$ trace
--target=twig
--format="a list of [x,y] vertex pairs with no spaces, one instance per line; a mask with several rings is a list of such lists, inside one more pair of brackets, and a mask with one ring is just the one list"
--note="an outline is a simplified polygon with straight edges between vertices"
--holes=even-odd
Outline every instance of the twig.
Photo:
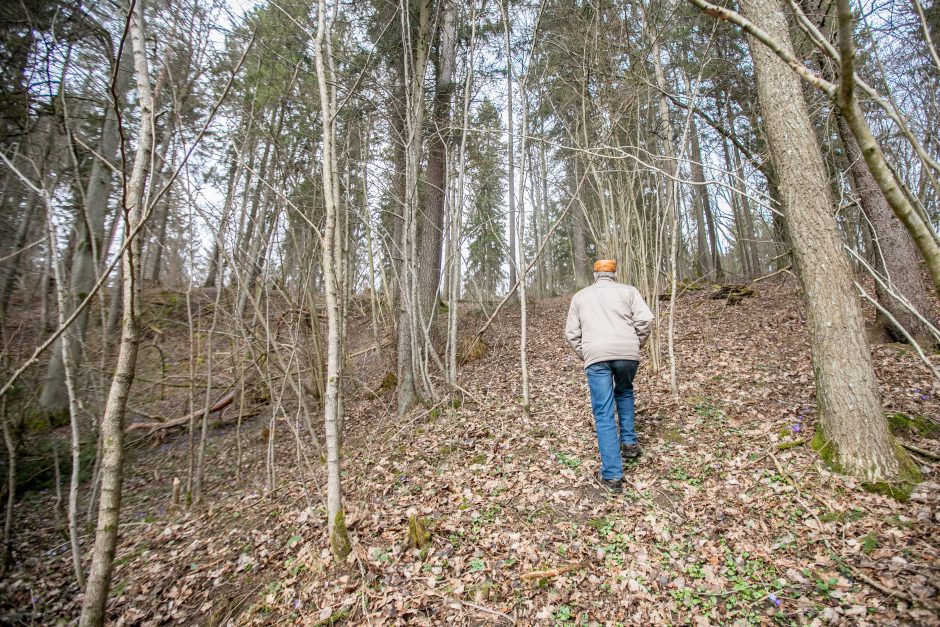
[[790,273],[791,266],[789,263],[787,266],[769,274],[757,278],[752,281],[754,283],[765,280],[782,273],[788,273],[792,275],[791,271]]
[[442,594],[432,590],[430,593],[443,599],[455,602],[480,611],[498,616],[506,620],[511,624],[515,625],[516,621],[512,617],[505,613],[473,603]]
[[940,454],[935,453],[918,447],[910,443],[904,441],[898,440],[902,446],[908,450],[918,454],[926,458],[936,461],[940,461]]
[[850,570],[855,577],[863,581],[874,588],[891,597],[895,597],[904,600],[913,605],[917,602],[914,598],[904,593],[886,586],[878,582],[855,568],[850,566]]
[[537,571],[533,571],[520,575],[520,580],[526,581],[552,578],[569,572],[587,567],[592,562],[584,561],[566,565],[551,569]]

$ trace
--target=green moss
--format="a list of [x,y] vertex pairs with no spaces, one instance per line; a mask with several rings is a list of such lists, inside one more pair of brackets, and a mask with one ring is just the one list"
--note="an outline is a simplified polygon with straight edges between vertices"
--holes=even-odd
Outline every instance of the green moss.
[[835,472],[840,473],[844,472],[839,462],[839,456],[837,446],[825,436],[821,425],[817,425],[814,436],[810,442],[810,447],[817,452],[827,467]]
[[[899,478],[895,481],[873,482],[865,482],[861,485],[868,491],[888,496],[901,502],[907,502],[914,487],[923,479],[919,468],[899,442],[893,441],[893,447],[900,466]],[[817,424],[816,432],[810,443],[811,448],[816,451],[827,466],[835,472],[844,473],[837,447],[834,442],[825,437],[822,426]]]
[[662,435],[663,439],[669,442],[677,444],[686,444],[687,442],[678,428],[668,428],[663,431]]
[[427,528],[427,522],[422,518],[416,515],[409,516],[407,544],[408,548],[416,548],[420,549],[426,546],[430,540],[430,533]]
[[888,412],[886,416],[891,433],[897,436],[906,436],[937,437],[940,433],[940,427],[919,416],[913,416],[900,412]]
[[351,551],[351,545],[345,523],[345,519],[344,512],[341,510],[335,515],[333,529],[330,538],[330,543],[333,556],[336,562],[342,562],[348,556]]
[[873,534],[869,533],[863,539],[863,543],[862,548],[863,552],[867,555],[872,553],[879,545],[877,538]]
[[342,609],[334,612],[327,618],[319,622],[315,623],[315,627],[325,627],[335,625],[349,618],[351,611],[348,609]]
[[876,482],[863,484],[866,490],[888,496],[900,502],[907,502],[915,486],[922,481],[922,475],[918,466],[899,442],[894,441],[893,445],[900,467],[899,477],[897,481],[887,482]]

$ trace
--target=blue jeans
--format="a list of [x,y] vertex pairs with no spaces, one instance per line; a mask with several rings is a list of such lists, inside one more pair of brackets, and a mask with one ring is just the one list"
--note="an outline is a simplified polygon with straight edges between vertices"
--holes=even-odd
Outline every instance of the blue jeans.
[[[589,386],[601,461],[601,474],[604,479],[620,479],[623,475],[620,444],[637,444],[634,428],[634,403],[633,380],[638,368],[639,362],[635,360],[612,360],[592,364],[585,369]],[[619,418],[619,426],[614,414],[615,407]]]

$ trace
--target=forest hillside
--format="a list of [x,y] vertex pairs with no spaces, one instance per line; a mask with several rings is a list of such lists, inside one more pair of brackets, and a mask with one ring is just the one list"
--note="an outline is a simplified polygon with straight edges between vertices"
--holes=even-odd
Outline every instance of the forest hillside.
[[[401,422],[394,418],[394,393],[381,384],[392,358],[388,351],[354,358],[356,387],[348,392],[344,469],[346,519],[353,551],[341,565],[332,563],[324,529],[325,468],[321,449],[311,444],[296,408],[253,393],[244,412],[222,414],[208,439],[205,487],[212,501],[203,509],[173,508],[173,481],[186,475],[188,444],[181,430],[131,443],[121,529],[107,617],[116,624],[591,624],[807,623],[838,624],[934,624],[937,620],[937,590],[940,426],[924,416],[940,416],[940,396],[924,368],[903,344],[874,344],[873,357],[893,431],[901,440],[927,452],[917,458],[925,478],[906,502],[866,491],[853,479],[832,473],[806,443],[813,437],[815,404],[807,336],[796,286],[790,281],[767,281],[735,306],[703,287],[686,291],[676,302],[676,351],[682,393],[672,397],[668,373],[643,367],[638,378],[637,426],[645,454],[628,468],[626,494],[612,498],[593,480],[597,455],[589,399],[580,366],[561,336],[568,298],[541,300],[530,310],[532,407],[530,418],[520,417],[517,361],[518,308],[506,312],[487,334],[489,349],[465,367],[463,405],[434,407]],[[29,547],[3,584],[3,621],[22,624],[47,624],[74,617],[80,607],[65,540],[47,513],[62,506],[53,488],[24,495],[19,546]],[[141,370],[135,396],[152,398],[152,411],[171,417],[186,411],[186,390],[168,388],[164,396],[146,382],[161,375],[155,359]],[[155,319],[167,348],[188,343],[180,304]],[[352,353],[372,343],[368,317],[350,319]],[[169,349],[165,372],[186,371],[187,351]],[[480,312],[467,311],[468,328],[481,321]],[[196,311],[211,316],[203,299]]]
[[163,624],[938,625],[940,348],[940,0],[6,0],[0,11],[0,624],[153,625]]

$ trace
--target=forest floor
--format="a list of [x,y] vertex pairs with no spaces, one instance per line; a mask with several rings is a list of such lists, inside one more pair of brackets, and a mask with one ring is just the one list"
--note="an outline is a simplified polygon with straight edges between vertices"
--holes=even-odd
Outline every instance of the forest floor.
[[[287,420],[278,421],[273,452],[262,435],[271,410],[247,422],[242,429],[244,456],[241,477],[235,480],[235,430],[229,425],[211,431],[204,507],[168,510],[172,476],[186,476],[188,441],[184,434],[134,452],[127,461],[123,518],[109,610],[112,624],[533,624],[560,625],[603,624],[940,624],[940,482],[937,463],[919,459],[925,478],[905,504],[864,490],[852,479],[831,473],[807,445],[815,421],[814,387],[802,307],[792,284],[757,284],[758,295],[733,306],[695,290],[680,297],[675,318],[679,399],[670,394],[668,367],[654,373],[646,363],[637,378],[637,428],[644,456],[626,468],[626,493],[615,497],[602,492],[593,478],[599,465],[587,388],[580,365],[561,337],[568,298],[539,301],[529,307],[529,353],[533,403],[531,417],[523,418],[519,398],[518,311],[508,311],[488,333],[489,352],[462,368],[462,384],[469,394],[460,408],[439,407],[398,422],[394,417],[394,393],[374,391],[385,372],[373,364],[356,374],[366,385],[348,399],[344,465],[345,504],[353,551],[345,565],[332,566],[325,539],[324,468],[311,444],[295,437]],[[50,624],[75,619],[80,601],[71,573],[67,541],[49,523],[53,493],[28,495],[17,512],[19,564],[0,586],[0,624]],[[900,438],[923,449],[939,450],[938,433],[925,417],[940,417],[940,392],[910,349],[887,343],[872,347],[884,403]],[[426,518],[432,540],[421,551],[406,546],[409,515]],[[277,490],[265,494],[265,459],[273,453]],[[90,531],[82,538],[86,552],[93,539]]]

